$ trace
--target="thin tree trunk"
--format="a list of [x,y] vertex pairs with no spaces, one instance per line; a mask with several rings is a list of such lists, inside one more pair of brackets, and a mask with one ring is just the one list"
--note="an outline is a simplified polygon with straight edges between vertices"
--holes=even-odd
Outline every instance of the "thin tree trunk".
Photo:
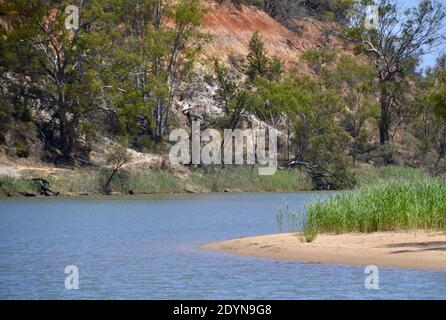
[[72,142],[73,137],[70,136],[69,124],[68,124],[66,108],[65,107],[65,100],[63,92],[59,88],[58,99],[58,111],[59,125],[61,148],[62,154],[64,161],[70,161],[73,148],[73,140]]
[[289,166],[290,162],[291,144],[290,140],[291,130],[291,126],[289,117],[287,117],[287,163]]
[[389,94],[384,86],[387,84],[383,83],[382,86],[380,96],[380,105],[381,109],[379,123],[379,130],[380,144],[383,145],[390,140],[390,125],[391,121],[390,108],[390,99]]
[[441,137],[440,139],[441,139],[440,143],[439,143],[438,158],[435,165],[435,168],[438,168],[442,159],[446,156],[446,128],[439,129],[443,132],[440,133]]
[[104,187],[104,190],[106,194],[110,194],[111,192],[110,188],[110,184],[113,178],[117,172],[118,172],[119,168],[115,168],[110,176],[107,181]]

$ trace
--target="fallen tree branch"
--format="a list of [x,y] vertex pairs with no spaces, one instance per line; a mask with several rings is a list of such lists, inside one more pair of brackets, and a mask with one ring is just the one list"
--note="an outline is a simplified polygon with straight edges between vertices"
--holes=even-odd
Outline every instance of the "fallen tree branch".
[[50,189],[50,183],[46,179],[40,178],[32,178],[31,180],[32,184],[38,187],[41,195],[48,196],[52,195],[57,196],[61,193],[58,192],[54,192],[54,191]]
[[303,167],[306,171],[311,177],[316,190],[335,190],[344,189],[346,186],[349,187],[351,183],[347,177],[341,173],[334,172],[327,169],[321,166],[306,162],[294,160],[287,166],[289,168],[298,166],[299,167]]

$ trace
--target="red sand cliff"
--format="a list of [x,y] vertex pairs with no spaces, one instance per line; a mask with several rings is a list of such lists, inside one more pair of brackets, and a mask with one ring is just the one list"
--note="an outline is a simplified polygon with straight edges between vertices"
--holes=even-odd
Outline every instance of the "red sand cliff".
[[317,46],[322,33],[320,22],[307,19],[300,20],[295,22],[302,28],[299,33],[290,30],[276,21],[263,11],[254,7],[241,5],[236,6],[227,1],[221,4],[211,1],[205,1],[204,4],[207,9],[202,30],[212,36],[211,41],[205,45],[204,54],[208,57],[217,57],[221,60],[230,56],[246,56],[248,52],[248,45],[253,32],[258,31],[260,32],[265,43],[265,47],[269,55],[277,55],[288,64],[297,61],[299,54],[306,49]]

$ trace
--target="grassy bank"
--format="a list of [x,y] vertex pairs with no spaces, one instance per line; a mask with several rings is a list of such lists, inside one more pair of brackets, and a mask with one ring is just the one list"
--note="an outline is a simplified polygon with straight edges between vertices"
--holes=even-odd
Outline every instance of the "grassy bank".
[[[115,194],[148,194],[201,192],[215,192],[234,191],[238,192],[259,191],[302,191],[311,189],[311,179],[304,173],[296,169],[277,171],[275,175],[269,176],[259,176],[256,168],[241,167],[216,168],[212,170],[192,169],[187,176],[176,174],[172,172],[160,170],[144,171],[140,170],[119,172],[112,180],[111,189]],[[0,176],[0,197],[38,194],[38,189],[29,181],[33,177],[40,177],[49,181],[52,189],[62,195],[71,195],[102,194],[104,186],[110,174],[110,170],[102,168],[102,169],[75,170],[54,175],[43,176],[40,174],[31,172],[21,177]]]
[[0,197],[13,196],[21,195],[34,194],[36,190],[29,179],[26,179],[22,177],[17,177],[5,175],[1,175],[0,178]]
[[446,226],[446,180],[430,178],[424,178],[416,181],[393,181],[366,186],[334,196],[330,200],[314,202],[308,205],[304,220],[304,235],[306,232],[308,238],[313,238],[315,233],[333,233],[362,232],[367,233],[381,231],[429,229],[437,229],[444,230]]
[[280,231],[292,232],[296,230],[302,230],[298,235],[300,240],[304,242],[312,242],[319,233],[333,233],[337,234],[353,232],[368,233],[382,231],[414,230],[425,229],[446,230],[446,179],[438,177],[433,177],[426,171],[419,169],[396,166],[377,167],[369,166],[362,166],[354,169],[357,181],[356,189],[337,194],[326,200],[317,200],[311,203],[298,213],[290,211],[288,205],[277,210],[277,223]]
[[273,176],[259,176],[257,168],[247,167],[227,167],[223,169],[217,169],[205,172],[202,170],[193,171],[190,177],[193,184],[212,192],[221,192],[226,190],[241,191],[298,191],[311,190],[312,186],[311,179],[308,175],[297,169],[283,170],[278,170]]
[[385,183],[393,182],[397,183],[402,182],[414,182],[422,180],[431,178],[431,175],[423,169],[399,166],[394,165],[377,167],[369,165],[365,166],[364,165],[353,169],[357,180],[358,188],[366,186],[379,185]]
[[[229,166],[225,168],[191,168],[188,174],[161,170],[122,170],[113,179],[111,185],[112,192],[118,194],[150,194],[200,192],[216,192],[233,191],[237,192],[272,191],[280,192],[312,190],[311,178],[303,172],[297,169],[278,170],[273,176],[259,176],[257,169],[249,166]],[[52,189],[62,195],[69,195],[102,194],[104,186],[111,172],[105,168],[86,168],[75,170],[63,170],[56,173],[44,175],[40,172],[34,172],[30,171],[20,177],[0,176],[0,197],[38,194],[39,190],[31,183],[30,179],[38,177],[49,181]],[[359,188],[393,182],[397,183],[418,181],[429,178],[428,174],[422,170],[395,166],[383,167],[363,166],[354,169]]]

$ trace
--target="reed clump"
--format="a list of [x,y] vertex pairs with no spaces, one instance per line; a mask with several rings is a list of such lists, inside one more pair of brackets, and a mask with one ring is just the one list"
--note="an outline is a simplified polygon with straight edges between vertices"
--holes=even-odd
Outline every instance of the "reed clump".
[[368,186],[363,186],[355,190],[336,195],[326,201],[316,201],[306,206],[304,230],[316,230],[321,233],[342,233],[355,232],[368,233],[382,231],[429,229],[446,230],[446,180],[427,178],[421,181],[389,182]]

